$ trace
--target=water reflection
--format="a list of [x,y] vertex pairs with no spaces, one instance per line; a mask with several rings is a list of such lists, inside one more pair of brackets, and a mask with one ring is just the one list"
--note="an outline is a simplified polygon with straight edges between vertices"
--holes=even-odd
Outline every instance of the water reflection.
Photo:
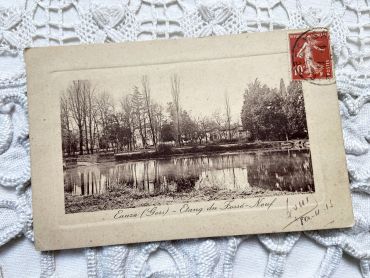
[[159,194],[163,192],[188,192],[209,187],[221,190],[244,191],[251,187],[258,187],[266,189],[292,191],[314,191],[310,153],[306,151],[280,151],[268,152],[264,151],[251,153],[244,152],[223,154],[217,154],[210,156],[172,157],[174,158],[127,162],[118,164],[113,162],[97,164],[86,166],[79,166],[65,171],[65,191],[77,195],[85,195],[100,194],[111,189],[129,189],[152,194]]

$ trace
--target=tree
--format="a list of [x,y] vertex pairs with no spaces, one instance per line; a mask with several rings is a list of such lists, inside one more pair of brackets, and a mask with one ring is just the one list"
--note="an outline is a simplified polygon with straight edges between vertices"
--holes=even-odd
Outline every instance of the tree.
[[286,90],[283,80],[280,83],[280,89],[270,88],[262,84],[256,79],[253,83],[249,84],[244,93],[244,100],[241,115],[241,119],[244,129],[250,131],[253,140],[275,140],[300,139],[307,138],[307,131],[302,88],[301,87],[301,82],[292,81]]
[[180,147],[181,143],[181,136],[180,117],[180,80],[177,74],[174,74],[171,78],[171,91],[172,99],[175,110],[176,116],[176,121],[177,143]]
[[176,141],[176,137],[174,136],[174,132],[173,132],[175,128],[172,122],[170,123],[166,122],[165,121],[161,127],[161,141],[166,142]]
[[143,97],[139,90],[137,86],[134,86],[133,91],[132,97],[131,101],[134,113],[135,119],[135,123],[138,128],[141,138],[143,147],[145,148],[147,147],[146,126],[146,125],[143,102]]
[[304,100],[302,86],[302,82],[298,81],[292,81],[287,88],[286,106],[285,111],[287,119],[287,133],[290,139],[296,139],[307,138],[308,136],[306,117],[305,109],[304,104]]
[[279,93],[284,97],[287,95],[287,91],[284,80],[281,78],[280,81]]
[[68,99],[69,106],[68,106],[71,113],[71,116],[78,128],[79,136],[79,154],[82,155],[83,153],[83,126],[85,113],[84,108],[83,84],[85,81],[78,80],[76,81],[72,81],[72,83],[67,89],[67,94],[66,98]]
[[197,139],[199,140],[199,144],[202,144],[202,140],[205,139],[205,143],[208,143],[208,134],[213,128],[215,124],[215,123],[210,120],[209,118],[204,116],[205,117],[200,117],[194,122],[196,122],[197,132]]
[[71,155],[72,149],[71,150],[72,144],[72,139],[71,141],[72,133],[71,126],[70,122],[69,107],[67,96],[63,94],[61,97],[60,105],[61,113],[61,121],[62,137],[62,141],[63,151]]
[[225,111],[226,121],[228,132],[229,139],[230,141],[232,137],[231,134],[231,112],[229,100],[229,97],[227,93],[225,93]]
[[162,125],[164,120],[164,116],[163,111],[164,110],[162,105],[156,103],[152,103],[151,108],[152,113],[153,117],[153,123],[157,144],[160,139],[161,135],[160,134],[162,129]]
[[108,120],[110,118],[114,111],[114,105],[110,95],[105,91],[104,91],[98,95],[96,99],[96,105],[97,111],[96,116],[97,126],[98,126],[97,130],[99,141],[99,145],[98,143],[99,148],[106,148],[107,144],[107,142],[105,142],[107,138],[107,134],[105,134],[106,131],[109,123]]
[[154,121],[152,113],[152,107],[150,93],[150,88],[148,79],[146,75],[142,77],[142,84],[144,101],[147,115],[149,120],[149,124],[152,136],[152,140],[155,148],[156,150],[157,148],[156,132],[154,126]]
[[181,116],[181,121],[180,128],[182,132],[182,135],[186,141],[192,140],[190,141],[192,141],[197,138],[196,137],[197,127],[195,123],[190,116],[187,111],[183,110],[181,112],[180,118]]
[[121,102],[121,107],[123,112],[123,116],[124,122],[128,129],[129,139],[128,147],[131,152],[135,145],[134,134],[135,130],[134,123],[134,112],[132,106],[131,95],[127,95]]
[[83,84],[83,90],[84,106],[83,104],[84,110],[84,118],[85,134],[86,148],[87,152],[93,153],[95,144],[95,135],[96,131],[95,129],[96,123],[95,125],[97,111],[96,102],[95,89],[92,85],[90,81],[84,81]]

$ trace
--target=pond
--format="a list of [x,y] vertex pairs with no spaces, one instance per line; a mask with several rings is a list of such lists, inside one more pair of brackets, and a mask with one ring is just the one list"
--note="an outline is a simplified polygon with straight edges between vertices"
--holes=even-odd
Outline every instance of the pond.
[[295,192],[309,192],[314,191],[314,186],[310,153],[307,149],[299,151],[272,151],[240,152],[206,155],[174,157],[162,159],[154,159],[138,161],[120,162],[108,162],[74,167],[64,171],[65,191],[74,195],[97,195],[113,189],[117,190],[125,188],[150,194],[159,194],[169,192],[188,192],[210,187],[216,190],[244,191],[252,187],[257,187],[265,189]]

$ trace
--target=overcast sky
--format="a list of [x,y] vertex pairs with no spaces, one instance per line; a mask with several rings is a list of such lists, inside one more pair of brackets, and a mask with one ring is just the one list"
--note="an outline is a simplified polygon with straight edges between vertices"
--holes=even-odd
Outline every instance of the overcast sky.
[[279,87],[280,79],[283,78],[287,86],[289,73],[286,60],[286,54],[276,54],[274,55],[256,56],[244,58],[214,60],[205,62],[204,61],[184,63],[167,64],[163,65],[143,66],[114,69],[102,69],[91,71],[80,79],[89,79],[93,81],[99,90],[104,90],[111,94],[118,106],[121,99],[132,91],[134,85],[141,87],[141,79],[143,75],[147,75],[149,79],[151,90],[151,96],[154,101],[164,105],[168,102],[172,101],[171,90],[170,76],[175,73],[179,76],[181,81],[180,88],[180,97],[181,107],[186,110],[192,115],[196,117],[200,116],[211,116],[214,111],[219,110],[223,115],[225,108],[225,92],[229,97],[233,121],[239,121],[243,100],[243,94],[247,84],[252,82],[257,78],[263,83],[271,87]]

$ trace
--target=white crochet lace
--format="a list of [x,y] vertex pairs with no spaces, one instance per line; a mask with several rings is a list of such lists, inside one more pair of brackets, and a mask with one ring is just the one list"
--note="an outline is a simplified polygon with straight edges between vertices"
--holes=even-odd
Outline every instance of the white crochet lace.
[[[239,246],[247,238],[258,240],[269,252],[264,277],[280,277],[283,273],[287,256],[300,238],[307,237],[326,248],[326,253],[316,273],[316,277],[330,277],[340,264],[343,252],[358,260],[363,277],[370,277],[370,75],[369,71],[370,51],[370,7],[367,1],[333,0],[328,9],[320,10],[294,0],[237,0],[231,1],[141,0],[127,0],[96,3],[87,1],[69,0],[36,0],[12,7],[0,8],[0,186],[10,188],[2,191],[8,193],[0,197],[0,247],[17,236],[23,235],[33,242],[31,201],[29,147],[28,138],[26,80],[22,51],[27,47],[79,43],[115,42],[153,39],[208,36],[247,32],[265,31],[286,28],[329,27],[333,45],[340,105],[356,223],[352,229],[272,235],[191,240],[94,248],[86,249],[87,277],[231,277],[233,272],[233,261]],[[41,277],[65,277],[55,261],[53,252],[41,253]],[[174,259],[162,268],[153,268],[148,262],[148,258],[159,249],[166,251]]]

